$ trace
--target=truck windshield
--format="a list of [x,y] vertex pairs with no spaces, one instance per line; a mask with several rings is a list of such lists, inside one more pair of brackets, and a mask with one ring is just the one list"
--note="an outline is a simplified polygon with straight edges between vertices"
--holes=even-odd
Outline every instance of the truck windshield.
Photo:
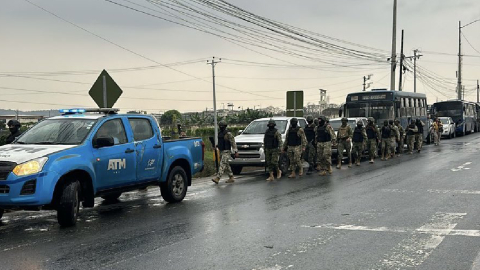
[[[255,121],[250,124],[242,133],[243,134],[264,134],[266,131],[268,127],[267,126],[269,120],[262,120],[258,121]],[[275,120],[277,130],[282,134],[284,133],[287,125],[287,121],[285,120]]]
[[16,143],[21,144],[48,144],[71,145],[77,145],[83,142],[97,121],[90,119],[49,119],[39,123],[30,129],[19,138]]

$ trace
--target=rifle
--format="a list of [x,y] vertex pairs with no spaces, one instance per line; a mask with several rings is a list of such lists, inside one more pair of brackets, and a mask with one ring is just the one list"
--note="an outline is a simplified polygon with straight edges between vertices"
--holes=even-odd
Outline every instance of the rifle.
[[209,141],[210,141],[212,146],[214,150],[214,156],[216,169],[217,173],[219,169],[218,157],[217,152],[218,154],[217,150],[217,146],[216,148],[214,137],[209,137]]

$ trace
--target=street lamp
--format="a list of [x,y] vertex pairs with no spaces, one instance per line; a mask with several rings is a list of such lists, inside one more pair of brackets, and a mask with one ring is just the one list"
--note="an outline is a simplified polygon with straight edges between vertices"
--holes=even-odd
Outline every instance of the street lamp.
[[480,21],[480,19],[478,19],[476,20],[471,22],[463,26],[461,25],[461,21],[459,21],[459,47],[458,62],[458,66],[457,85],[457,97],[460,101],[462,98],[462,63],[461,44],[461,38],[462,32],[461,34],[461,29],[466,27],[470,25]]

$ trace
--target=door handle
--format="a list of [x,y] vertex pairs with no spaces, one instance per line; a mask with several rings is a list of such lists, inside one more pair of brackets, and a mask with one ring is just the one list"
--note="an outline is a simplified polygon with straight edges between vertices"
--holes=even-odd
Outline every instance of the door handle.
[[161,145],[157,144],[152,147],[156,149],[163,147]]
[[135,150],[129,148],[125,150],[125,153],[133,153],[134,151]]

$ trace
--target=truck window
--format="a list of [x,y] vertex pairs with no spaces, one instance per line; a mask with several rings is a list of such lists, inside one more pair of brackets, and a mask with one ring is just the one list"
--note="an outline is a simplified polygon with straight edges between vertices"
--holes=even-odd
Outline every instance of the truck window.
[[112,120],[106,121],[99,129],[96,134],[95,137],[96,138],[108,137],[109,136],[113,137],[115,145],[124,144],[128,142],[126,135],[125,129],[121,119],[114,119]]
[[76,145],[81,144],[90,132],[93,126],[96,124],[97,120],[85,119],[48,119],[41,122],[34,126],[21,136],[17,143],[22,144],[53,144]]
[[137,141],[141,141],[152,138],[154,134],[153,131],[150,121],[151,120],[139,118],[129,118],[129,122],[132,128],[134,136],[134,140]]

